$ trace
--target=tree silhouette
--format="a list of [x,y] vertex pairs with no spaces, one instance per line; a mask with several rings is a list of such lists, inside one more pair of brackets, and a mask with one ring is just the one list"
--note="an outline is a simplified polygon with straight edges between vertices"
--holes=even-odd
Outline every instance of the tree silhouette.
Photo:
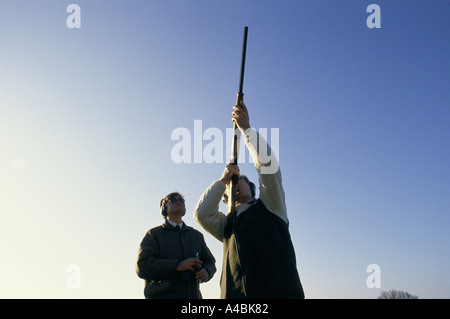
[[379,295],[378,299],[419,299],[418,296],[411,295],[410,293],[402,291],[395,290],[393,289],[394,290],[385,291],[381,292],[380,297]]

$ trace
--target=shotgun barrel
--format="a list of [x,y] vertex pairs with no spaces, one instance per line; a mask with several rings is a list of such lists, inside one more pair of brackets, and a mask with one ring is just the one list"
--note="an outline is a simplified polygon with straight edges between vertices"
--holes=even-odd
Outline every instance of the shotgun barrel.
[[245,68],[246,52],[247,40],[248,30],[248,26],[244,27],[243,45],[241,63],[240,76],[239,89],[238,93],[241,94],[243,94],[243,90],[244,74]]
[[[244,28],[243,44],[240,73],[239,89],[237,94],[236,105],[239,105],[240,101],[243,101],[243,95],[244,97],[243,88],[244,77],[246,54],[248,28],[246,25]],[[231,190],[229,198],[228,207],[228,213],[233,213],[235,210],[236,192],[236,188],[238,180],[238,175],[233,175],[231,179]],[[239,147],[238,142],[238,138],[239,130],[235,121],[233,128],[232,158],[232,163],[236,166],[238,163],[238,151]]]

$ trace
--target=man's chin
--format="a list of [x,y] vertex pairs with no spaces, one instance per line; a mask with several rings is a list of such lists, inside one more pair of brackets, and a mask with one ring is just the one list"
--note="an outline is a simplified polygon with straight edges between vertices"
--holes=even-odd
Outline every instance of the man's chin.
[[173,213],[179,215],[181,216],[184,216],[186,212],[185,210],[183,211],[177,211]]

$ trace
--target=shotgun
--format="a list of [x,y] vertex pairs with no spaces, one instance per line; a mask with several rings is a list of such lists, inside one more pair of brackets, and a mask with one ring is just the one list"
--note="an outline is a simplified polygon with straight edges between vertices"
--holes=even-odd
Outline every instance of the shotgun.
[[[243,87],[245,64],[247,40],[248,28],[246,25],[244,28],[243,44],[242,53],[240,74],[239,89],[237,94],[236,105],[238,105],[243,99],[244,94],[243,91]],[[228,213],[235,213],[236,189],[238,179],[238,175],[233,175],[231,179],[231,190],[228,203]],[[238,165],[238,151],[239,147],[238,142],[238,138],[239,130],[235,121],[233,128],[233,134],[232,153],[231,151],[232,157],[231,161],[234,165]]]

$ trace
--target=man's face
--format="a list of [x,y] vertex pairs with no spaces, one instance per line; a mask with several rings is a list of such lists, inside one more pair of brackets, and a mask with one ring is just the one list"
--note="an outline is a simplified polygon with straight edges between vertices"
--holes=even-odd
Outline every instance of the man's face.
[[236,189],[236,201],[239,203],[244,203],[250,201],[252,198],[251,190],[249,185],[245,179],[244,177],[240,176],[239,177]]
[[166,204],[167,214],[170,215],[177,214],[181,214],[183,217],[186,211],[184,198],[180,196],[177,195],[169,199]]

